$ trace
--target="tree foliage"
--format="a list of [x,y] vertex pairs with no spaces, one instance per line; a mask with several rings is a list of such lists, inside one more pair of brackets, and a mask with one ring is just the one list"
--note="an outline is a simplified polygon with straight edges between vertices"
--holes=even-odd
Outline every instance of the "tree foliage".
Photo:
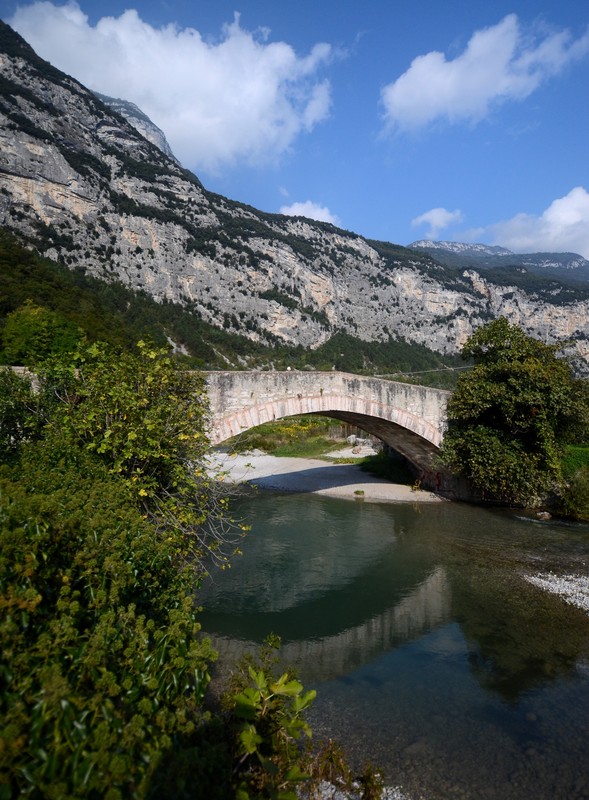
[[96,460],[82,453],[72,454],[68,464],[55,471],[50,455],[36,446],[26,461],[27,474],[17,483],[0,483],[0,631],[2,692],[0,702],[3,726],[0,738],[0,789],[3,797],[110,798],[145,797],[154,771],[167,755],[190,737],[203,719],[202,698],[209,680],[208,665],[212,655],[209,645],[197,638],[199,628],[193,597],[194,571],[178,564],[175,551],[183,545],[178,536],[160,537],[133,505],[126,491]]
[[48,361],[39,376],[40,390],[34,395],[23,379],[6,370],[1,373],[0,419],[2,435],[13,452],[2,451],[5,478],[0,480],[0,629],[3,732],[0,736],[0,792],[3,797],[146,797],[158,766],[180,748],[188,746],[205,717],[201,702],[209,680],[208,665],[213,655],[208,643],[199,639],[194,593],[208,552],[218,555],[224,541],[210,517],[224,513],[225,501],[217,498],[204,464],[207,412],[202,377],[180,371],[165,352],[141,343],[135,352],[117,352],[101,344],[82,345],[74,356]]
[[70,360],[46,363],[40,377],[46,405],[51,406],[50,419],[43,432],[55,455],[77,449],[93,454],[126,488],[140,509],[159,531],[180,530],[185,534],[190,557],[202,562],[206,556],[225,564],[228,554],[222,550],[228,543],[228,530],[224,524],[227,501],[219,492],[206,467],[208,409],[203,377],[200,373],[181,371],[166,350],[139,341],[136,350],[117,352],[100,342],[81,347]]
[[463,347],[462,356],[474,360],[474,368],[461,376],[448,406],[449,427],[444,439],[443,456],[446,463],[457,473],[466,477],[486,496],[508,503],[533,504],[548,493],[560,489],[563,483],[561,464],[562,446],[574,432],[587,431],[587,384],[575,378],[566,359],[557,357],[559,346],[545,344],[527,335],[502,317],[477,330]]
[[32,391],[30,380],[9,369],[0,367],[0,461],[9,461],[16,455],[23,441],[33,435],[33,431],[38,427],[38,399]]
[[78,326],[57,312],[36,305],[28,300],[19,308],[8,315],[2,333],[3,359],[6,363],[30,366],[38,364],[49,357],[74,351],[82,337],[82,331]]

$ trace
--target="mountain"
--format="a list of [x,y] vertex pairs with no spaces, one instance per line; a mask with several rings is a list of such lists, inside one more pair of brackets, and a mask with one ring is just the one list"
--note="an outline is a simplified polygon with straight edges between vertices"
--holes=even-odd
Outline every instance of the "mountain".
[[159,303],[176,303],[203,321],[263,344],[316,348],[345,336],[379,344],[402,339],[444,354],[455,354],[475,328],[501,314],[545,341],[570,341],[575,354],[587,363],[589,355],[589,288],[538,277],[531,288],[512,278],[503,282],[477,268],[464,270],[442,264],[427,253],[384,242],[370,240],[327,223],[267,213],[207,191],[199,179],[138,132],[128,120],[79,83],[38,57],[26,42],[8,26],[0,22],[0,223],[45,256],[91,276],[146,292]]
[[456,242],[421,240],[407,246],[411,249],[424,252],[436,259],[441,263],[451,267],[466,268],[472,267],[478,270],[501,269],[508,271],[515,271],[559,279],[569,282],[589,283],[589,262],[579,254],[571,253],[540,253],[516,254],[505,248],[480,244],[468,244]]
[[97,97],[107,106],[125,118],[142,136],[155,145],[166,155],[173,160],[177,161],[173,153],[164,133],[138,106],[131,102],[117,98],[113,98],[96,92]]

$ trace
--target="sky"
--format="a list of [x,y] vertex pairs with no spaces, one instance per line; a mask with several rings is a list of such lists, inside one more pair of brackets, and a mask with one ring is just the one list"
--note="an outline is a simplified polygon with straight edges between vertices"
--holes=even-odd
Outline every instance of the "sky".
[[300,215],[325,220],[369,238],[404,244],[423,238],[502,245],[516,252],[577,252],[589,259],[589,3],[570,0],[366,0],[362,4],[328,0],[84,0],[65,3],[0,0],[0,17],[18,31],[42,57],[96,91],[135,102],[164,132],[177,158],[211,190],[265,211]]

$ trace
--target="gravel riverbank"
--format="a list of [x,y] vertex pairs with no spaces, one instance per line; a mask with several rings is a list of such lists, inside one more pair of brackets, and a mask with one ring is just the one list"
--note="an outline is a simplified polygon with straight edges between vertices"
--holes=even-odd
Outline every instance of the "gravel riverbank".
[[[210,455],[211,471],[221,471],[225,481],[236,484],[251,484],[269,490],[310,493],[363,501],[426,503],[447,501],[434,493],[420,490],[414,491],[410,486],[395,484],[362,471],[358,465],[331,463],[318,459],[270,456],[260,451],[238,454],[216,451]],[[333,457],[346,458],[351,457],[352,450],[334,452]],[[368,454],[361,450],[353,455],[359,457]]]
[[558,575],[551,573],[539,573],[535,575],[524,575],[525,579],[530,583],[544,590],[561,596],[565,602],[583,609],[589,616],[589,577],[585,575]]

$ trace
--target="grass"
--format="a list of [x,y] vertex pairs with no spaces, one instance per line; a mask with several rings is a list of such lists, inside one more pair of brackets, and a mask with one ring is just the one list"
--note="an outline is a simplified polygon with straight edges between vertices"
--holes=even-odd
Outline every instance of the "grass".
[[566,478],[569,478],[582,469],[589,469],[589,445],[567,445],[562,461],[563,471]]
[[[275,448],[270,454],[281,457],[319,458],[323,456],[328,451],[332,451],[343,448],[348,446],[347,442],[340,442],[321,436],[314,436],[307,439],[298,439]],[[334,459],[326,458],[325,460],[331,461]]]
[[292,417],[261,425],[229,440],[228,444],[234,452],[243,452],[258,449],[275,456],[308,457],[317,457],[330,450],[347,445],[331,435],[341,432],[341,423],[319,416],[300,416]]

